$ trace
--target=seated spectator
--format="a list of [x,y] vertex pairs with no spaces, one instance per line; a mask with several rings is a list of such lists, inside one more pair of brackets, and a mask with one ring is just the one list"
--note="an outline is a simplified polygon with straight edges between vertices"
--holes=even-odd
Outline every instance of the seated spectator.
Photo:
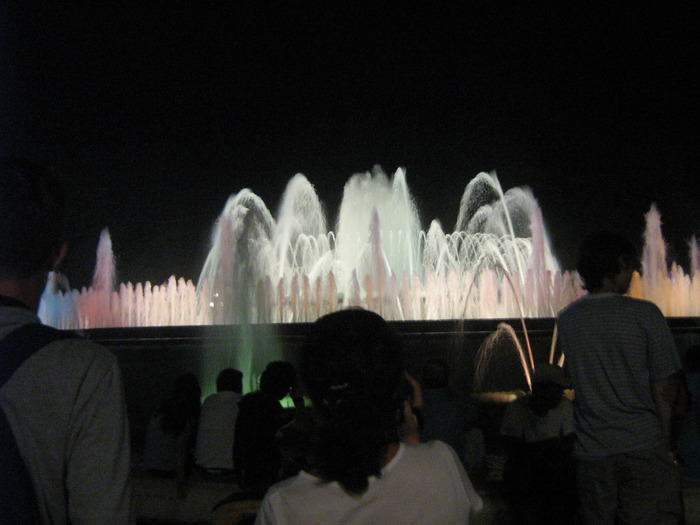
[[470,475],[484,463],[484,452],[483,435],[479,429],[475,427],[478,420],[478,410],[476,405],[467,398],[458,394],[449,388],[450,372],[448,364],[443,359],[429,359],[424,365],[422,371],[423,403],[424,426],[421,430],[421,441],[428,441],[438,439],[450,445],[455,451]]
[[562,395],[567,384],[562,368],[546,363],[538,365],[534,374],[531,394],[517,399],[507,406],[502,420],[500,432],[508,456],[504,470],[504,490],[516,524],[559,524],[574,523],[576,511],[575,469],[572,455],[574,439],[573,407],[571,401]]
[[199,419],[201,391],[198,379],[192,374],[187,373],[177,377],[174,383],[172,394],[158,408],[149,422],[147,430],[144,457],[147,468],[152,474],[177,477],[177,498],[182,499],[186,498],[187,478],[193,465],[193,448],[195,443],[197,424]]
[[221,371],[217,377],[217,392],[207,397],[202,405],[197,433],[195,453],[195,464],[212,474],[225,474],[233,472],[233,450],[235,423],[238,413],[238,404],[242,397],[242,383],[243,373],[230,367]]
[[[300,369],[304,385],[313,403],[314,437],[312,444],[313,467],[273,486],[266,494],[257,517],[257,524],[299,523],[468,523],[471,513],[480,510],[482,503],[454,451],[443,442],[420,443],[417,419],[411,407],[420,403],[420,386],[414,381],[407,386],[400,341],[380,316],[360,308],[330,314],[319,319],[312,327],[303,348]],[[399,434],[403,435],[408,445],[399,441]],[[408,400],[405,385],[413,393]]]
[[296,370],[291,363],[283,361],[275,361],[268,364],[261,377],[259,390],[245,395],[238,404],[239,410],[235,425],[235,434],[233,446],[233,455],[234,469],[244,490],[248,495],[262,497],[266,489],[280,479],[282,466],[282,458],[277,441],[277,433],[295,417],[283,408],[280,401],[289,394],[295,401],[296,406],[304,402],[294,396],[297,383]]

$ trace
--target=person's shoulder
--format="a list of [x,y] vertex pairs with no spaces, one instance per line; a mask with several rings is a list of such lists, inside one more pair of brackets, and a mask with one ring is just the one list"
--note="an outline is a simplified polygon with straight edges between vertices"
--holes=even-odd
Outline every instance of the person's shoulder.
[[648,315],[663,317],[663,315],[660,309],[656,304],[651,301],[645,299],[637,298],[626,296],[621,296],[621,302],[627,307],[631,309],[635,309]]
[[234,407],[237,409],[241,396],[235,392],[229,391],[223,391],[217,392],[211,394],[206,397],[202,404],[202,410],[209,409],[213,410],[219,407]]
[[[118,361],[115,355],[105,348],[93,342],[83,339],[60,339],[51,342],[32,354],[15,373],[12,379],[13,387],[18,394],[27,395],[33,400],[42,399],[44,403],[55,405],[71,404],[83,396],[91,396],[96,390],[118,392],[121,375]],[[98,395],[95,399],[102,398]]]
[[45,347],[47,351],[59,352],[68,357],[91,361],[111,364],[117,362],[117,357],[105,347],[95,342],[76,335],[75,337],[68,337],[56,340],[50,343]]
[[246,394],[242,396],[241,401],[242,402],[248,403],[254,401],[259,398],[261,394],[260,391],[254,391]]
[[440,440],[437,439],[412,445],[402,445],[405,449],[402,455],[409,460],[414,459],[421,459],[428,462],[432,465],[434,465],[433,461],[440,460],[446,460],[451,461],[456,460],[457,456],[453,449],[446,443]]
[[238,404],[240,409],[244,409],[252,403],[254,403],[254,398],[253,393],[248,393],[248,394],[243,395]]
[[99,344],[81,337],[68,337],[55,340],[47,344],[34,355],[32,358],[43,361],[57,361],[62,363],[64,367],[72,367],[109,368],[118,366],[118,361],[116,356],[106,348]]
[[590,296],[585,294],[584,296],[580,297],[567,305],[559,311],[557,317],[559,321],[564,320],[568,317],[575,314],[575,313],[586,301]]
[[209,406],[216,405],[221,396],[219,392],[215,392],[207,396],[202,403],[202,409]]
[[586,294],[568,305],[561,310],[557,317],[560,324],[570,319],[574,319],[579,315],[589,315],[600,316],[602,312],[613,311],[619,312],[642,311],[652,314],[661,313],[656,305],[650,301],[616,293],[607,293],[598,293]]
[[298,511],[298,501],[307,501],[315,495],[314,489],[319,483],[318,479],[303,471],[296,475],[279,482],[273,485],[266,491],[257,514],[256,524],[275,524],[284,521],[285,512],[290,510],[286,505],[292,505],[292,509]]
[[414,476],[421,479],[438,483],[447,478],[455,478],[460,476],[461,462],[456,452],[446,443],[440,440],[433,440],[413,445],[402,445],[404,450],[391,470],[396,469],[400,476]]
[[321,479],[301,470],[297,474],[276,483],[269,488],[262,499],[270,501],[275,501],[283,497],[288,497],[294,494],[304,494],[313,489],[314,487],[323,483]]
[[244,410],[254,410],[261,409],[267,407],[269,403],[266,396],[260,391],[255,391],[247,394],[242,397],[238,403],[239,409]]
[[590,294],[583,297],[584,301],[578,300],[585,304],[598,305],[604,307],[617,309],[636,310],[650,312],[658,312],[660,315],[660,310],[656,304],[648,300],[627,295],[615,293],[600,293],[596,294]]

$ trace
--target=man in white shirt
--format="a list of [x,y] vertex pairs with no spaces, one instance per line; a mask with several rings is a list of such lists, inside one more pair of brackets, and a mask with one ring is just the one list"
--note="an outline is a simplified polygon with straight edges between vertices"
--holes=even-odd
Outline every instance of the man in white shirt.
[[242,397],[242,372],[232,368],[228,368],[221,371],[217,378],[217,393],[208,396],[203,403],[201,410],[195,449],[195,461],[198,466],[213,474],[222,474],[233,473],[233,450],[235,423],[238,413],[238,403]]

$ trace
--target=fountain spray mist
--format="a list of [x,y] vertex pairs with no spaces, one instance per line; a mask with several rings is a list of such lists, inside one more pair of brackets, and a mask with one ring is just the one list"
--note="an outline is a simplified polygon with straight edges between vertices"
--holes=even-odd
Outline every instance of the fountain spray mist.
[[[300,173],[291,179],[282,197],[278,218],[274,218],[263,201],[247,188],[230,197],[214,228],[211,248],[196,286],[192,282],[172,277],[160,286],[146,283],[116,285],[111,241],[106,230],[100,237],[94,281],[89,289],[63,291],[56,286],[47,286],[40,310],[43,321],[59,328],[69,328],[309,322],[324,314],[351,305],[375,310],[392,320],[548,318],[584,293],[576,272],[562,272],[551,251],[542,211],[527,188],[513,188],[504,192],[495,174],[480,173],[468,184],[462,196],[455,231],[446,234],[437,219],[432,221],[427,231],[421,230],[418,214],[402,168],[390,177],[376,167],[373,173],[354,174],[346,184],[335,230],[329,230],[323,207],[311,183]],[[674,263],[668,269],[659,213],[654,206],[647,215],[642,274],[636,273],[629,294],[654,301],[667,316],[700,316],[699,256],[697,239],[690,242],[691,275]]]

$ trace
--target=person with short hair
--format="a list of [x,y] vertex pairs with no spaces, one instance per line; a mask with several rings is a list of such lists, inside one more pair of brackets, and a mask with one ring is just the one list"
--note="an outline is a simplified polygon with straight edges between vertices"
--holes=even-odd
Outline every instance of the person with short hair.
[[[0,390],[0,405],[9,423],[33,486],[39,518],[42,523],[122,524],[131,522],[130,458],[129,429],[120,370],[115,355],[86,339],[61,337],[36,351],[22,363]],[[0,339],[4,339],[19,330],[40,322],[36,314],[49,272],[58,268],[67,253],[64,228],[65,202],[60,185],[45,170],[20,158],[2,157],[0,164]]]
[[575,450],[580,511],[583,523],[599,525],[619,523],[636,525],[678,523],[682,520],[680,469],[673,450],[673,429],[674,407],[679,390],[681,364],[670,329],[658,307],[650,302],[626,296],[637,261],[634,244],[620,235],[602,232],[587,237],[582,243],[577,267],[588,293],[562,310],[557,319],[560,347],[565,356],[565,367],[575,391],[574,408],[576,427]]
[[278,432],[293,420],[293,416],[286,412],[279,402],[289,394],[295,401],[295,405],[304,403],[294,395],[297,384],[297,372],[293,364],[285,361],[273,361],[267,365],[261,376],[259,390],[245,395],[238,404],[239,411],[235,424],[235,435],[233,445],[233,457],[234,469],[245,492],[251,496],[260,498],[269,487],[280,479],[283,463],[282,457],[277,439]]
[[207,397],[202,404],[196,440],[195,461],[197,465],[212,474],[225,474],[233,472],[233,450],[235,425],[238,413],[238,404],[242,397],[242,383],[243,373],[233,368],[225,368],[217,376],[217,392]]
[[[482,502],[454,451],[442,441],[420,443],[417,418],[411,408],[420,405],[420,385],[405,374],[401,341],[379,315],[365,310],[350,309],[323,316],[313,324],[302,349],[300,371],[304,386],[313,403],[314,435],[311,454],[313,465],[292,477],[273,486],[265,496],[255,522],[260,525],[286,523],[436,523],[469,523],[470,516],[481,509]],[[406,443],[400,442],[399,435],[403,435]]]
[[512,515],[514,525],[527,525],[542,524],[563,525],[575,522],[577,508],[576,503],[575,472],[572,451],[575,434],[572,403],[563,393],[569,382],[560,366],[548,363],[539,363],[534,370],[531,393],[517,398],[508,404],[501,420],[500,437],[507,454],[503,475],[504,485],[504,494]]

